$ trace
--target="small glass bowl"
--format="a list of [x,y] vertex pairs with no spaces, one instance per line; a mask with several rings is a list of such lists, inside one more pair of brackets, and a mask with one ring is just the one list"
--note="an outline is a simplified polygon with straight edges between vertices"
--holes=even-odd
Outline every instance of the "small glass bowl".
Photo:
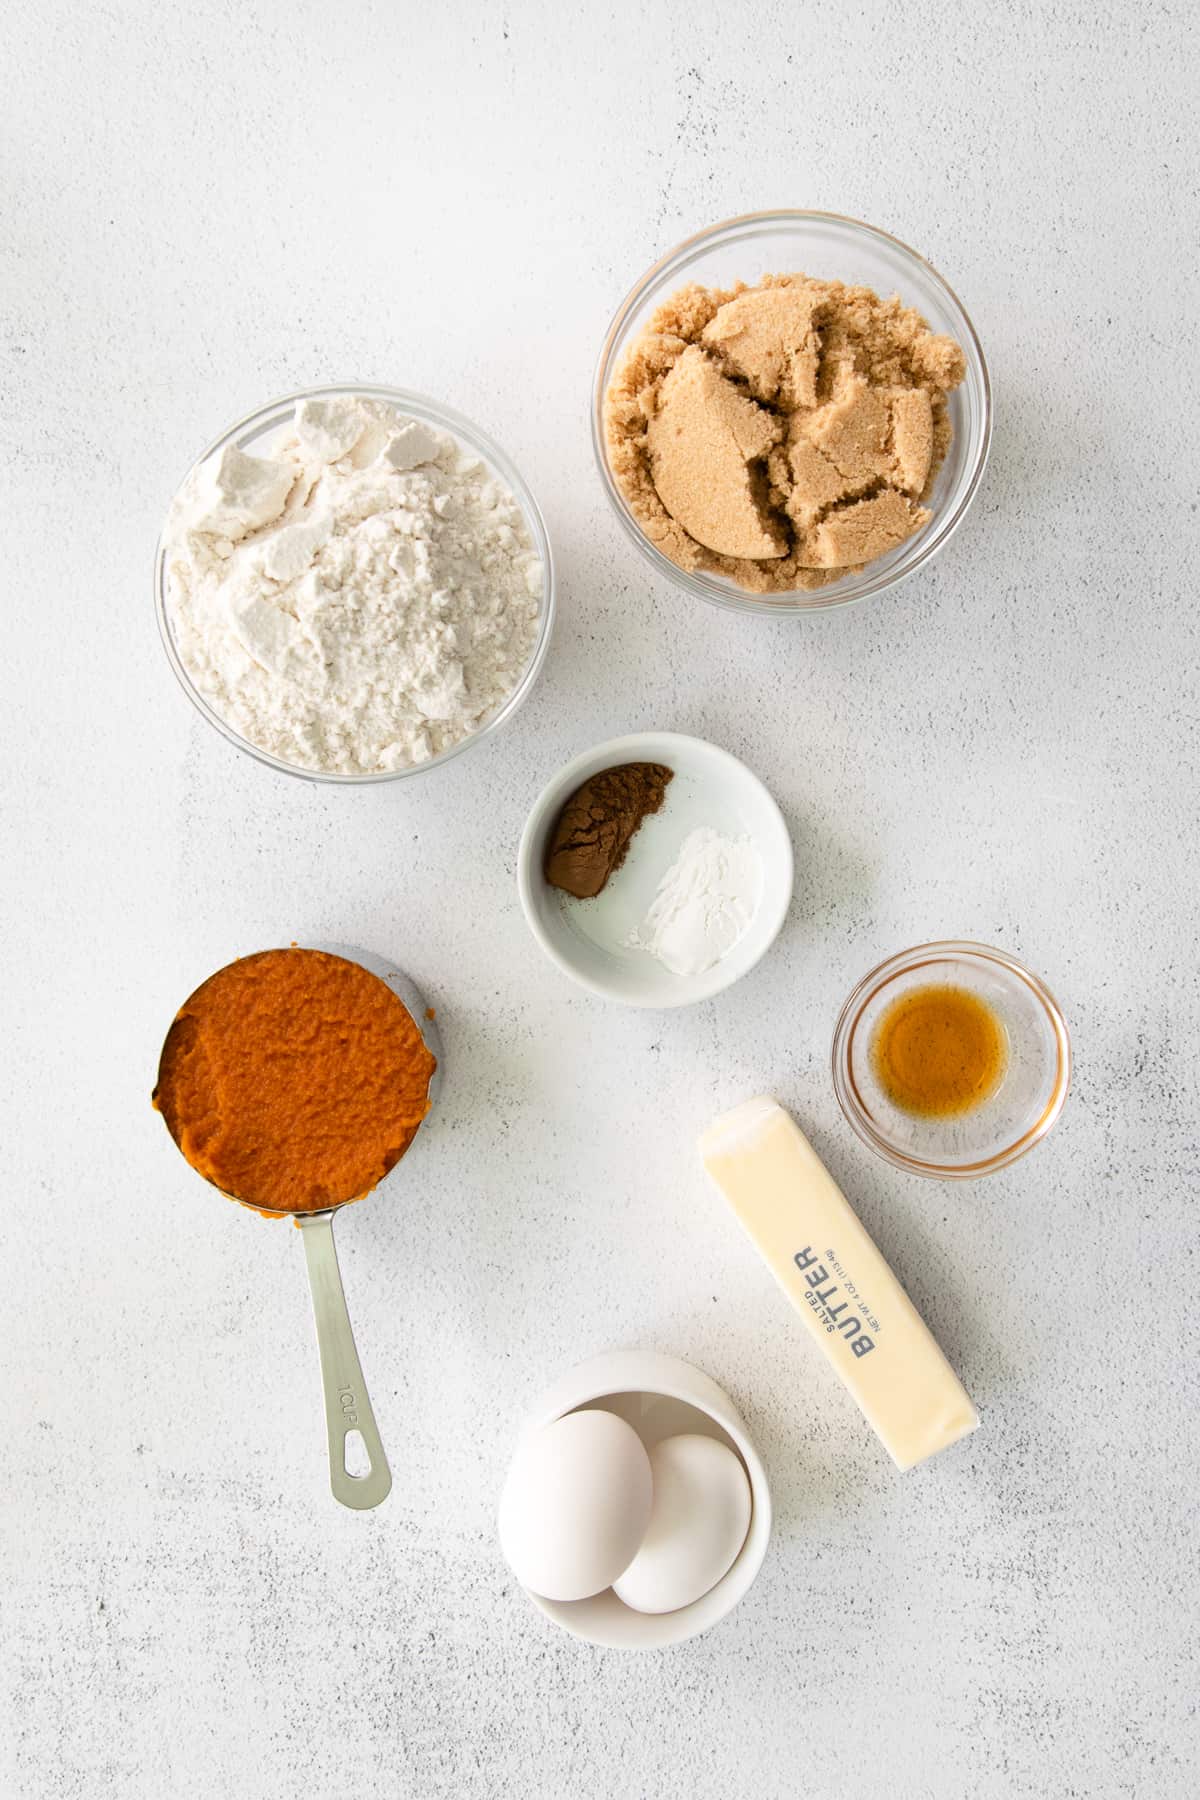
[[555,578],[549,537],[537,502],[509,457],[478,427],[453,409],[419,394],[391,387],[362,383],[342,383],[302,389],[271,402],[231,426],[198,457],[185,479],[203,462],[232,443],[241,450],[263,454],[274,437],[290,422],[297,402],[310,398],[351,395],[380,400],[457,438],[479,456],[518,500],[544,571],[537,635],[526,667],[508,699],[480,728],[426,761],[395,770],[355,773],[316,770],[277,757],[238,734],[196,689],[179,654],[167,604],[164,544],[160,534],[155,557],[155,605],[160,634],[172,670],[199,713],[231,744],[272,769],[316,783],[358,785],[390,782],[417,775],[441,766],[490,735],[512,716],[531,690],[548,651],[555,604]]
[[[833,1078],[836,1095],[849,1123],[867,1145],[898,1168],[939,1179],[971,1179],[995,1172],[1023,1156],[1046,1136],[1062,1112],[1070,1085],[1071,1055],[1067,1027],[1056,1001],[1039,979],[1006,953],[970,942],[941,941],[912,948],[879,965],[860,982],[842,1008],[833,1037]],[[895,1106],[876,1077],[871,1054],[875,1029],[884,1010],[903,993],[933,984],[963,988],[987,1004],[1001,1021],[1007,1038],[1007,1062],[998,1086],[985,1101],[969,1113],[947,1118],[917,1117]]]
[[[884,592],[920,568],[943,546],[964,516],[978,488],[992,438],[990,384],[982,348],[966,311],[942,277],[917,253],[884,231],[841,215],[784,208],[735,217],[697,233],[653,265],[621,303],[602,346],[595,375],[592,414],[593,447],[605,491],[627,535],[657,573],[696,596],[731,610],[780,616],[829,610]],[[723,576],[682,570],[648,539],[629,508],[609,465],[604,415],[605,397],[626,349],[657,306],[677,288],[690,282],[726,288],[740,280],[751,284],[767,273],[796,273],[868,286],[885,298],[894,293],[924,316],[933,331],[955,337],[967,358],[965,381],[947,398],[954,437],[927,504],[934,516],[928,526],[888,554],[822,588],[767,595],[750,593]]]

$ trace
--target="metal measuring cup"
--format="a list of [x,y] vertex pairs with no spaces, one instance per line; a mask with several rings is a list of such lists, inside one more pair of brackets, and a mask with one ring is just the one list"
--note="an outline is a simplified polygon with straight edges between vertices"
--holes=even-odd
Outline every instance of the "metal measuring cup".
[[[319,1211],[296,1213],[271,1212],[261,1207],[247,1208],[274,1218],[292,1218],[301,1231],[311,1291],[324,1394],[331,1490],[338,1502],[360,1511],[379,1505],[391,1490],[391,1475],[356,1350],[334,1243],[333,1217],[341,1205],[359,1203],[350,1201]],[[385,982],[405,1007],[437,1063],[427,1088],[431,1111],[442,1083],[443,1057],[440,1034],[412,980],[391,963],[373,953],[337,944],[302,945],[358,964]],[[358,1433],[369,1461],[365,1473],[352,1473],[347,1464],[347,1446]],[[379,1193],[394,1180],[411,1150],[384,1176],[371,1193]]]

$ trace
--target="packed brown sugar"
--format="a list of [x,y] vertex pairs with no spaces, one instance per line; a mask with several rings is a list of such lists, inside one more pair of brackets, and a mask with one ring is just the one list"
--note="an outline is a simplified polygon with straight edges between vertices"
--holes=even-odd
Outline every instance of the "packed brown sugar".
[[385,982],[356,963],[324,952],[294,948],[263,952],[232,963],[208,979],[181,1008],[164,1043],[154,1100],[186,1160],[219,1189],[257,1209],[289,1213],[315,1211],[361,1197],[372,1189],[405,1153],[429,1108],[428,1088],[436,1063],[409,1012]]
[[965,377],[964,353],[954,339],[932,333],[919,313],[868,289],[796,275],[766,275],[758,285],[720,290],[688,285],[664,301],[629,348],[606,397],[606,433],[613,476],[649,541],[681,568],[719,573],[752,592],[819,588],[895,549],[931,520],[928,498],[952,437],[946,397]]

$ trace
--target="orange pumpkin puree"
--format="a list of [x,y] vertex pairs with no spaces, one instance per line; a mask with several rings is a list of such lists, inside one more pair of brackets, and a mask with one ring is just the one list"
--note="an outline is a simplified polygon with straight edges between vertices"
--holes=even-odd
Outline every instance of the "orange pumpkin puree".
[[291,1213],[319,1210],[366,1195],[405,1153],[429,1107],[428,1088],[436,1063],[410,1013],[385,982],[356,963],[319,951],[291,948],[250,955],[221,969],[200,986],[179,1011],[164,1043],[154,1101],[184,1157],[211,1183],[254,1208]]

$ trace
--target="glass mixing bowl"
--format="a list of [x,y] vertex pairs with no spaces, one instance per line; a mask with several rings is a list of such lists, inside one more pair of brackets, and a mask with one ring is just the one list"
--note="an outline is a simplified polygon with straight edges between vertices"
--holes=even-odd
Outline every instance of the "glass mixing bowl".
[[[606,493],[627,535],[656,572],[690,593],[727,609],[780,616],[827,610],[884,592],[920,568],[942,547],[960,523],[977,490],[987,458],[991,433],[990,383],[982,348],[968,315],[947,283],[920,255],[887,233],[856,220],[829,213],[788,209],[742,215],[695,234],[655,264],[622,302],[604,340],[595,375],[592,414],[593,447]],[[926,527],[889,554],[818,589],[766,595],[747,592],[723,576],[680,569],[646,537],[620,491],[609,464],[604,419],[605,395],[627,348],[659,303],[687,282],[726,288],[740,280],[751,285],[767,273],[797,273],[871,287],[885,298],[895,293],[924,316],[933,331],[955,337],[966,355],[966,379],[947,401],[954,437],[927,504],[934,517]]]
[[[944,1179],[978,1178],[1008,1165],[1040,1143],[1060,1116],[1070,1085],[1071,1057],[1068,1031],[1060,1009],[1042,982],[1007,953],[969,942],[943,941],[915,947],[881,964],[860,982],[842,1008],[833,1039],[834,1089],[848,1121],[865,1143],[892,1164],[914,1173]],[[915,1116],[894,1104],[873,1068],[872,1045],[878,1022],[891,1003],[908,991],[932,986],[961,988],[983,1001],[999,1020],[1006,1040],[1006,1062],[997,1086],[974,1110],[951,1117]]]
[[543,518],[534,497],[510,459],[480,428],[452,409],[417,393],[373,384],[351,383],[306,388],[275,400],[234,424],[198,457],[193,468],[231,444],[250,453],[264,454],[272,440],[290,421],[297,402],[316,397],[355,395],[380,400],[457,438],[475,452],[517,499],[543,567],[543,588],[536,639],[521,677],[503,705],[474,732],[427,761],[395,770],[363,773],[345,773],[317,770],[282,760],[238,734],[197,690],[180,657],[167,603],[165,554],[161,534],[155,556],[155,604],[160,633],[171,668],[198,712],[233,745],[273,769],[317,783],[358,785],[396,781],[436,769],[492,734],[513,715],[533,686],[548,650],[555,605],[555,582],[551,548]]

